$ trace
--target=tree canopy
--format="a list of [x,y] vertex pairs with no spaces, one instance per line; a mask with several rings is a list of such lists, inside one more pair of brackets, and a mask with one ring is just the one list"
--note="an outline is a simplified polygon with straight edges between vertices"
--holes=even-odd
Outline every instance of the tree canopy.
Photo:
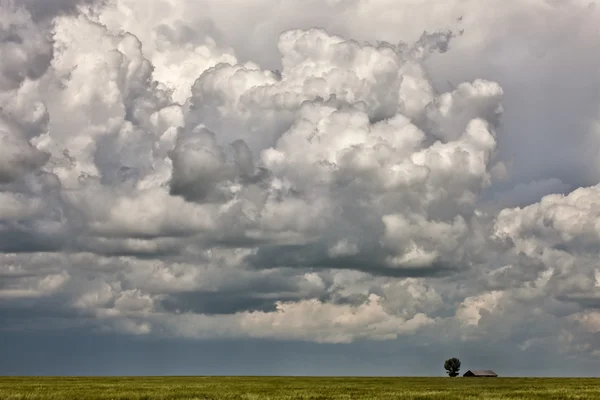
[[461,363],[459,359],[455,357],[445,360],[444,367],[446,369],[447,373],[450,377],[455,377],[459,375],[459,371],[461,366]]

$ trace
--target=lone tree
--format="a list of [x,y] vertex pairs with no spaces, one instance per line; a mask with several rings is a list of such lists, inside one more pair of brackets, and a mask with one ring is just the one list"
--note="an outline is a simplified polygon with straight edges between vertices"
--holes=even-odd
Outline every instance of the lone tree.
[[445,361],[444,366],[445,369],[450,377],[455,377],[459,375],[459,371],[461,366],[461,361],[457,358],[453,357]]

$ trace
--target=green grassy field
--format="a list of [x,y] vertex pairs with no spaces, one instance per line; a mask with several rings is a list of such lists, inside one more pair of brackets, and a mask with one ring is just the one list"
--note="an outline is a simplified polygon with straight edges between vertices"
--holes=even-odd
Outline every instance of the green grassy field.
[[35,399],[45,400],[72,399],[134,400],[175,399],[243,399],[247,400],[268,399],[310,399],[314,400],[335,399],[505,399],[600,399],[600,379],[497,378],[311,378],[275,377],[143,377],[121,378],[56,378],[50,377],[38,378],[0,377],[0,400]]

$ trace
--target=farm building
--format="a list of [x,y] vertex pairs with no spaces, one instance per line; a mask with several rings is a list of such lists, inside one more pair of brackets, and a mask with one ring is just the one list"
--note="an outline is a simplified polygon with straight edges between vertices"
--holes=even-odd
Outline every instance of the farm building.
[[469,370],[463,374],[463,377],[497,377],[497,375],[494,371],[490,370]]

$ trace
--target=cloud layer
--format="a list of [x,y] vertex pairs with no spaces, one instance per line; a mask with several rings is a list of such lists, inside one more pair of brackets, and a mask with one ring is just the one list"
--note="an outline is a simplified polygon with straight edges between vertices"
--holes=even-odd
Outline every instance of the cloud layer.
[[385,1],[253,2],[113,0],[1,3],[0,32],[0,324],[6,330],[83,328],[129,334],[193,338],[266,338],[334,343],[411,338],[451,345],[463,341],[508,343],[522,351],[541,348],[582,357],[599,354],[600,311],[600,211],[597,61],[588,50],[599,42],[595,2],[501,1],[494,8],[475,1],[394,3]]

